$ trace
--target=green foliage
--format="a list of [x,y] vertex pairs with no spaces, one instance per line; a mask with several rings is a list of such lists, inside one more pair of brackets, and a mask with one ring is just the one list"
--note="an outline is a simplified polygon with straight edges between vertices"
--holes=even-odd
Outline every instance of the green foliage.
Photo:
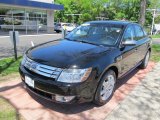
[[10,10],[6,9],[0,9],[0,15],[3,15],[5,14]]
[[87,13],[84,13],[84,15],[80,17],[80,20],[85,22],[86,21],[91,20],[91,15]]
[[156,61],[154,62],[159,62],[160,60],[160,45],[153,45],[152,48],[152,53],[151,60]]
[[[88,21],[93,20],[97,20],[96,16],[97,17],[104,17],[110,20],[123,20],[123,19],[131,21],[138,22],[139,15],[140,11],[140,0],[99,0],[79,0],[81,1],[73,0],[55,0],[55,3],[62,4],[64,5],[64,10],[62,11],[56,11],[55,17],[55,21],[68,22],[82,23]],[[146,25],[147,25],[151,24],[152,20],[152,14],[149,12],[147,12],[146,15]],[[156,4],[154,3],[158,3],[158,0],[148,0],[147,3],[147,8],[150,8]],[[74,17],[70,15],[67,16],[66,14],[83,14],[80,16],[74,16]]]
[[[55,21],[72,22],[80,23],[91,20],[96,20],[96,17],[100,16],[101,13],[104,9],[104,3],[108,0],[87,0],[89,1],[83,0],[78,1],[76,0],[56,0],[55,3],[62,4],[64,5],[64,10],[62,11],[56,11],[55,17]],[[77,16],[65,15],[67,14],[83,14],[79,16]]]
[[22,23],[18,20],[17,19],[13,21],[9,20],[5,20],[5,24],[8,25],[12,25],[14,22],[14,25],[21,25]]
[[160,23],[160,16],[157,16],[155,19],[155,23],[158,24]]
[[150,1],[150,8],[159,8],[160,6],[160,1],[158,0],[148,0],[149,3]]
[[[154,35],[150,36],[153,38],[160,38],[160,34],[156,34]],[[160,48],[159,47],[159,49],[160,49]]]

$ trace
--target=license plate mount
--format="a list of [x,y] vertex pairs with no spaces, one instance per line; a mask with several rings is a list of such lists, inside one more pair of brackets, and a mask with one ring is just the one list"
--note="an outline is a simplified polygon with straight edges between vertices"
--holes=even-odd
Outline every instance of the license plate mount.
[[28,76],[25,76],[25,83],[29,86],[33,88],[34,88],[34,80]]

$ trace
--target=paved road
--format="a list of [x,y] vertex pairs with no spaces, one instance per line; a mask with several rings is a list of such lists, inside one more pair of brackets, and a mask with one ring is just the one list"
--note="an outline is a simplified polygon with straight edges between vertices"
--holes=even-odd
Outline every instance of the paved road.
[[[35,45],[38,44],[49,41],[59,39],[57,38],[61,38],[61,34],[49,34],[47,35],[36,35],[24,36],[20,36],[20,41],[18,45],[17,44],[18,50],[18,55],[22,55],[27,49],[31,47],[31,41],[33,41]],[[10,41],[10,37],[2,37],[1,35],[0,40],[0,59],[3,58],[11,56],[15,55],[14,54],[12,42]]]
[[114,110],[110,115],[106,117],[106,120],[160,120],[160,81],[160,64],[159,62],[156,66],[155,64],[155,69],[146,76],[146,77],[139,86],[137,86],[121,104],[115,109]]
[[160,38],[156,38],[154,39],[153,40],[153,44],[160,44]]

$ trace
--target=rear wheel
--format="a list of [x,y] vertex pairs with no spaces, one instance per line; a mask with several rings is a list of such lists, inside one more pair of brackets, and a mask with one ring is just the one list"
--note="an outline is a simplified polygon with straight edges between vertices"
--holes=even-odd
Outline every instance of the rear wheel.
[[109,101],[113,94],[115,86],[116,79],[116,75],[114,71],[112,70],[108,70],[102,78],[98,86],[97,90],[95,94],[94,103],[100,106],[100,105],[104,105],[105,104]]
[[139,67],[139,68],[144,69],[147,67],[149,61],[150,55],[150,51],[148,51],[140,66]]

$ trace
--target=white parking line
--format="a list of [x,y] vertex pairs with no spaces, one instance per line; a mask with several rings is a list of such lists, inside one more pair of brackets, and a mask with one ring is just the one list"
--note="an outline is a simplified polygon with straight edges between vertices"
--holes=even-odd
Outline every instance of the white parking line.
[[[62,35],[60,34],[40,34],[38,35],[21,35],[18,37],[27,37],[40,36],[49,36],[58,35]],[[7,38],[11,36],[9,36],[0,36],[0,38]]]

